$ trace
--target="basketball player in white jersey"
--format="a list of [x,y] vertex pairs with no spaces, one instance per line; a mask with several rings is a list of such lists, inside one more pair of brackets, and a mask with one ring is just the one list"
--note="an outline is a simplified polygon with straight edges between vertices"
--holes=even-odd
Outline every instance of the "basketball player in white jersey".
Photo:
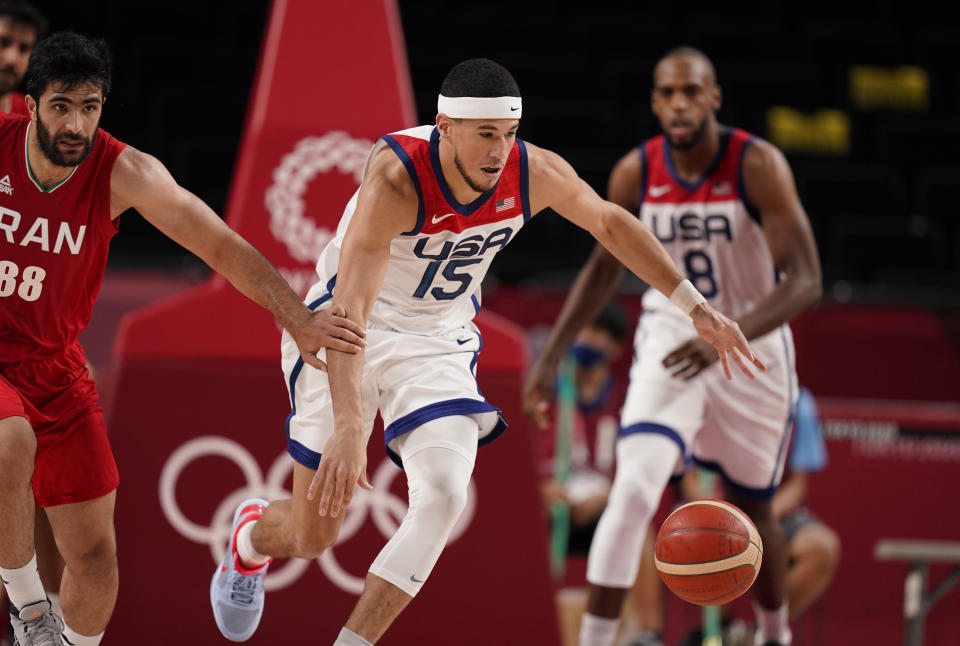
[[410,508],[398,530],[371,565],[363,594],[335,642],[337,646],[374,644],[427,580],[464,506],[478,446],[492,440],[506,427],[497,410],[478,392],[474,370],[480,347],[479,334],[472,321],[480,302],[480,284],[491,261],[531,216],[549,206],[593,234],[630,268],[664,294],[667,302],[719,351],[729,374],[731,360],[750,376],[747,360],[763,370],[736,325],[715,311],[678,270],[651,232],[621,207],[600,199],[559,156],[516,139],[522,109],[519,90],[509,71],[486,59],[473,59],[454,66],[442,85],[435,126],[423,126],[381,137],[369,155],[360,188],[348,204],[334,240],[323,251],[316,267],[320,279],[307,296],[310,308],[340,306],[367,330],[365,354],[353,362],[345,353],[325,352],[329,374],[304,366],[289,338],[283,341],[283,366],[294,410],[288,420],[288,449],[294,461],[293,499],[275,502],[248,500],[237,509],[231,546],[211,582],[211,598],[217,623],[225,636],[240,641],[252,635],[263,607],[262,575],[271,557],[315,558],[334,542],[357,483],[366,488],[366,446],[378,408],[383,419],[388,454],[407,471]]
[[[589,602],[581,628],[580,646],[610,646],[614,641],[624,595],[636,578],[645,534],[669,478],[694,460],[719,472],[734,502],[750,515],[760,531],[765,550],[763,564],[753,590],[758,623],[757,644],[787,646],[791,639],[785,603],[786,550],[770,502],[782,473],[797,388],[789,320],[819,299],[821,290],[818,254],[809,223],[797,194],[791,170],[782,153],[769,143],[716,121],[722,97],[711,61],[699,51],[684,47],[670,51],[655,67],[652,106],[664,132],[625,155],[613,169],[609,182],[609,199],[638,214],[712,305],[737,321],[768,369],[753,383],[726,380],[714,364],[717,354],[689,332],[689,326],[656,290],[648,290],[634,343],[635,357],[617,445],[617,470],[610,498],[592,542],[588,562]],[[557,364],[579,329],[591,320],[615,291],[622,272],[621,262],[599,244],[579,275],[525,389],[525,408],[543,427]]]

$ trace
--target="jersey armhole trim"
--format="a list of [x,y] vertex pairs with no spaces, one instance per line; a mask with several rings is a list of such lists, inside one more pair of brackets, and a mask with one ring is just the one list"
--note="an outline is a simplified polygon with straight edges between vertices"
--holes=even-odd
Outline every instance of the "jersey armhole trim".
[[423,195],[414,164],[408,153],[392,135],[385,135],[381,137],[402,162],[412,181],[418,197],[418,207],[417,222],[415,226],[411,231],[402,233],[401,235],[410,236],[419,234],[423,227],[425,222],[425,209]]
[[517,138],[517,143],[519,151],[520,173],[520,193],[521,205],[525,224],[531,219],[533,215],[531,211],[529,196],[529,184],[528,157],[525,143],[521,140]]
[[640,161],[641,165],[640,172],[640,190],[637,203],[637,217],[640,218],[640,213],[647,190],[648,179],[649,175],[648,170],[647,155],[646,150],[647,142],[642,142],[639,147]]
[[111,137],[110,141],[111,147],[105,156],[104,161],[106,168],[106,172],[99,173],[100,180],[96,190],[101,195],[100,199],[104,201],[103,205],[98,205],[107,216],[110,226],[110,236],[119,232],[120,220],[120,213],[116,218],[112,217],[111,208],[112,178],[112,173],[116,163],[121,153],[127,148],[127,144]]
[[762,226],[762,221],[760,212],[750,200],[747,194],[745,184],[743,168],[746,152],[754,141],[755,137],[751,136],[744,142],[740,151],[739,160],[737,168],[737,179],[740,198],[750,216],[757,224]]

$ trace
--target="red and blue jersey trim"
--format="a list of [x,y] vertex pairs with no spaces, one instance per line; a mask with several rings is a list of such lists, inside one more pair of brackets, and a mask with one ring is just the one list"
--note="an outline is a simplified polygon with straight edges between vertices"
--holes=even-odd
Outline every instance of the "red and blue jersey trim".
[[402,145],[392,135],[385,135],[381,138],[386,142],[401,161],[406,169],[413,183],[418,196],[418,211],[417,222],[413,230],[401,234],[407,236],[418,234],[424,225],[425,217],[425,211],[423,195],[414,163]]
[[526,144],[517,138],[497,185],[468,204],[462,204],[457,201],[443,174],[439,156],[439,131],[434,127],[428,140],[400,133],[394,133],[382,137],[401,161],[410,176],[418,195],[418,214],[416,228],[402,235],[435,234],[446,231],[459,233],[469,228],[513,219],[522,214],[525,224],[532,216],[529,195],[529,168]]
[[[728,128],[721,133],[718,153],[708,169],[696,181],[688,182],[682,179],[677,172],[672,160],[669,141],[662,134],[640,144],[641,166],[641,192],[638,202],[641,206],[644,202],[659,203],[706,202],[720,200],[739,199],[755,222],[760,223],[760,212],[747,197],[743,174],[743,162],[746,152],[756,138],[751,134],[738,128]],[[651,187],[663,188],[663,192],[656,195],[651,194]]]

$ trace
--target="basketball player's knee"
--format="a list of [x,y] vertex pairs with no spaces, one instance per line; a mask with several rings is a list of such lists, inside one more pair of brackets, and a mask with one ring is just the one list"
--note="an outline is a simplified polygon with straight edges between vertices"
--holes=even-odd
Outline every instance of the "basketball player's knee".
[[452,529],[461,515],[467,503],[467,490],[462,487],[447,486],[434,489],[422,498],[418,512],[434,520],[438,525]]
[[295,531],[294,538],[294,548],[295,556],[305,559],[314,559],[320,556],[337,541],[337,533],[321,529],[302,527]]
[[21,418],[8,418],[0,422],[0,474],[4,474],[0,481],[0,487],[22,487],[24,483],[29,483],[32,476],[37,445],[36,438],[30,426]]
[[641,515],[651,513],[662,492],[655,491],[648,483],[638,480],[630,480],[630,481],[618,483],[616,497],[611,496],[611,500],[633,518]]
[[86,542],[74,549],[64,546],[63,555],[67,566],[74,575],[81,577],[108,577],[115,574],[118,569],[117,548],[115,539],[112,533],[91,542]]

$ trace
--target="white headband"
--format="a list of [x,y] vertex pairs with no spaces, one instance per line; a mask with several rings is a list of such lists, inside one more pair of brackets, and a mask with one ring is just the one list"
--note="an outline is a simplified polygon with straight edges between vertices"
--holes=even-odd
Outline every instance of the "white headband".
[[452,118],[485,119],[503,119],[521,118],[522,102],[520,97],[447,97],[441,94],[438,96],[437,111]]

